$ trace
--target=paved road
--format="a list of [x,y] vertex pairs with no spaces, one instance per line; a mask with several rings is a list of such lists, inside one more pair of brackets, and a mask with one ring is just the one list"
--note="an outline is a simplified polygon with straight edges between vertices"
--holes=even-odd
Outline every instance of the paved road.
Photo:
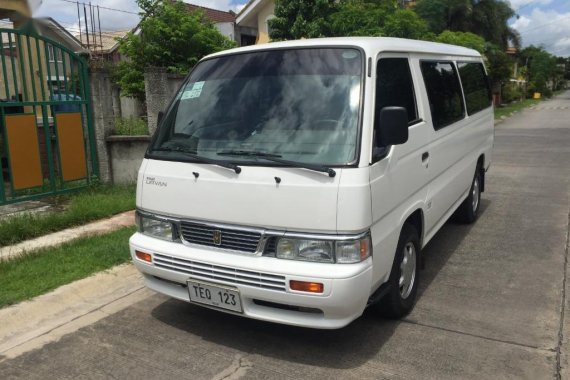
[[218,313],[156,295],[151,296],[121,311],[39,349],[0,363],[0,378],[105,378],[274,379],[463,378],[518,378],[541,379],[569,377],[570,295],[565,289],[567,266],[570,193],[570,91],[562,96],[514,116],[497,126],[495,158],[488,180],[479,221],[473,226],[447,224],[426,249],[427,267],[423,274],[418,304],[411,316],[400,322],[386,321],[370,311],[347,328],[337,331],[317,331],[269,324]]

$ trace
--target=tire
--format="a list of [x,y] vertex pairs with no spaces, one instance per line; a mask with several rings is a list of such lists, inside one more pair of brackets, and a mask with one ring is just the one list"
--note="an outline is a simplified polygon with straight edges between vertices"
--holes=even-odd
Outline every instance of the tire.
[[458,222],[466,224],[470,224],[474,223],[477,219],[479,213],[481,196],[482,174],[479,164],[476,169],[475,173],[470,189],[468,196],[459,207],[455,214],[455,218]]
[[394,319],[398,319],[403,317],[410,313],[415,304],[420,276],[420,257],[421,251],[418,232],[411,224],[405,224],[402,229],[399,240],[392,268],[388,282],[388,292],[378,304],[379,311],[386,317]]

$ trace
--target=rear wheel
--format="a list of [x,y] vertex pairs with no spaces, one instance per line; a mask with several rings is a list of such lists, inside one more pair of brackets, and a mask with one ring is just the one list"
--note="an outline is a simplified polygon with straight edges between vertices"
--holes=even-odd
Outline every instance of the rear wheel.
[[417,231],[411,224],[405,224],[402,229],[390,277],[388,281],[389,285],[388,292],[379,304],[380,311],[387,316],[395,319],[403,317],[409,313],[414,307],[418,288],[419,278],[420,249],[419,238]]
[[468,196],[460,206],[457,211],[455,215],[457,221],[468,224],[475,222],[478,216],[480,206],[481,194],[482,175],[481,170],[478,165],[473,180]]

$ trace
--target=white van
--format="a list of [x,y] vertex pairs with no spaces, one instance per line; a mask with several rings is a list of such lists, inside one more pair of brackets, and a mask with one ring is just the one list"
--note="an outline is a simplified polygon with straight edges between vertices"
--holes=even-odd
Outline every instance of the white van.
[[194,68],[164,114],[139,171],[136,203],[138,230],[130,240],[132,258],[149,288],[177,299],[237,315],[284,324],[327,329],[341,328],[360,316],[368,306],[376,305],[395,318],[404,316],[413,308],[420,278],[421,250],[453,213],[464,222],[475,222],[491,158],[494,134],[491,94],[482,58],[476,51],[456,46],[392,38],[336,38],[284,42],[235,49],[207,56]]

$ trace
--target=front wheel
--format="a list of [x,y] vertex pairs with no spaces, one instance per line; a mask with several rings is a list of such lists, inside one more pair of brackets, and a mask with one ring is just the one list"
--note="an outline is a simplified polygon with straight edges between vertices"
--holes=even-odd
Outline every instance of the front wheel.
[[380,311],[389,317],[396,319],[401,318],[408,314],[414,307],[418,288],[419,280],[420,246],[418,232],[412,225],[405,224],[402,229],[390,277],[388,281],[389,285],[388,292],[379,304]]

